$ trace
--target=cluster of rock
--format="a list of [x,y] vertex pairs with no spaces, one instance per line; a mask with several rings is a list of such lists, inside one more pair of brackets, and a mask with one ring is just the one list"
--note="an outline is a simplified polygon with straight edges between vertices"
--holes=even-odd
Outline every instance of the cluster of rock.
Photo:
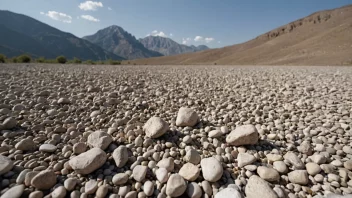
[[[6,83],[0,86],[0,198],[28,197],[33,198],[50,197],[54,198],[115,197],[137,198],[152,197],[162,198],[171,197],[258,198],[345,197],[352,196],[352,96],[352,80],[346,78],[352,71],[347,68],[344,74],[331,69],[319,70],[320,78],[315,78],[315,69],[305,68],[313,74],[308,79],[317,86],[309,86],[306,81],[298,81],[298,77],[306,76],[307,71],[297,68],[290,73],[279,69],[223,68],[202,68],[206,71],[212,71],[214,78],[190,68],[174,67],[147,67],[156,73],[146,72],[145,67],[115,67],[103,66],[96,68],[57,66],[28,66],[19,65],[13,68],[6,66],[0,68],[0,80]],[[250,73],[254,78],[245,79]],[[145,75],[140,79],[136,74]],[[278,79],[270,79],[272,74]]]

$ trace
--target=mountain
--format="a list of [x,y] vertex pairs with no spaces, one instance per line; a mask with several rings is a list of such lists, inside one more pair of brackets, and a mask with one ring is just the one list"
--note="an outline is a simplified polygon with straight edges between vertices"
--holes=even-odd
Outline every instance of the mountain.
[[204,45],[197,46],[189,46],[181,44],[178,43],[169,38],[162,37],[158,36],[147,36],[147,37],[139,39],[139,40],[147,49],[159,52],[160,53],[167,56],[172,55],[187,53],[195,52],[204,50],[209,49],[208,47]]
[[127,59],[136,59],[161,56],[163,55],[158,52],[153,51],[144,47],[136,38],[119,26],[114,25],[101,30],[93,35],[89,36],[82,37],[90,42],[98,45],[104,49],[115,54],[126,58]]
[[0,10],[0,53],[10,57],[26,53],[36,57],[55,58],[60,55],[62,55],[69,59],[73,59],[75,57],[85,60],[89,59],[93,60],[118,59],[122,60],[123,58],[106,51],[102,49],[102,48],[87,41],[79,38],[69,33],[63,32],[39,21],[27,16],[7,11]]
[[132,61],[132,63],[141,64],[212,64],[251,65],[333,65],[352,64],[352,5],[348,5],[343,7],[331,10],[327,10],[314,13],[308,16],[292,22],[270,31],[244,43],[234,45],[226,47],[187,54],[165,57],[147,59]]

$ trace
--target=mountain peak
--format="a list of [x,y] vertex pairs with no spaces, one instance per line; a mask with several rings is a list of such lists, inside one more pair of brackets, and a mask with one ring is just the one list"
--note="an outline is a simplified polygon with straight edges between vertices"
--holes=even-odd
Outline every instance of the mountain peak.
[[122,28],[116,25],[113,25],[106,28],[100,30],[93,35],[82,37],[85,39],[93,43],[98,45],[104,49],[117,55],[124,57],[128,59],[135,59],[162,56],[159,52],[152,51],[146,48],[132,35],[126,31]]
[[197,46],[189,46],[181,44],[180,44],[176,42],[170,38],[150,35],[144,38],[139,39],[139,40],[144,46],[145,47],[151,50],[156,51],[166,56],[171,55],[181,54],[195,52],[204,50],[209,49],[208,47],[204,45],[196,47]]

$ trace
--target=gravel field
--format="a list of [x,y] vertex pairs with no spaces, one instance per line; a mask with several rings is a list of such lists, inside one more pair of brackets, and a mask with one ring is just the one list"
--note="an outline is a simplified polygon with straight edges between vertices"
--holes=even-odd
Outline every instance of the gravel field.
[[17,198],[22,197],[39,198],[43,197],[102,198],[186,197],[199,198],[257,198],[352,197],[352,67],[317,67],[201,66],[113,66],[10,64],[0,64],[0,198]]

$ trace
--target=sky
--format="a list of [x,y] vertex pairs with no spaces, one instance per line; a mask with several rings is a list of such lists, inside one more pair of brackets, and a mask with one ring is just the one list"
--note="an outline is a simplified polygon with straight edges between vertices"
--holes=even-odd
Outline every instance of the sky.
[[241,43],[247,41],[273,29],[309,15],[317,11],[336,8],[349,4],[352,4],[352,0],[297,0],[293,1],[275,0],[157,0],[94,0],[90,1],[80,0],[0,0],[0,10],[7,10],[27,15],[56,28],[66,32],[69,32],[79,37],[91,35],[102,29],[112,25],[118,25],[137,38],[142,38],[148,35],[157,35],[170,38],[179,43],[190,45],[206,45],[212,48],[216,48]]

